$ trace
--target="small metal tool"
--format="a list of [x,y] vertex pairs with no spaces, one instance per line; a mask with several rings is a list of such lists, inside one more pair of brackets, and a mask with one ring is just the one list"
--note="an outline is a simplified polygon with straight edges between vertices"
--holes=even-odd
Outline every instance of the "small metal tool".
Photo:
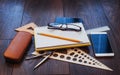
[[46,55],[51,54],[49,52],[45,52],[45,53],[37,55],[38,56],[33,56],[27,57],[24,59],[28,60],[33,59]]
[[49,51],[48,53],[49,53],[46,57],[35,66],[33,70],[34,70],[38,67],[44,62],[52,55],[53,51]]

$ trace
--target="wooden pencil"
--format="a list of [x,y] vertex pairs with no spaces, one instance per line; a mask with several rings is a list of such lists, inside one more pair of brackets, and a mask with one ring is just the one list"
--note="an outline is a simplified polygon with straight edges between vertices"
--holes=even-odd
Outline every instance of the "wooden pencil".
[[54,38],[65,40],[73,42],[77,42],[77,43],[81,41],[79,40],[78,40],[70,38],[65,37],[52,34],[44,33],[39,33],[37,34],[41,35]]

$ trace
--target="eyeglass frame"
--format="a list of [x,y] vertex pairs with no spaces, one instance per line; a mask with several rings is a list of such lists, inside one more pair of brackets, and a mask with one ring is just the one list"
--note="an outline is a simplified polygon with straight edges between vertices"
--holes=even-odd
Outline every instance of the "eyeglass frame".
[[[48,25],[48,29],[56,29],[66,31],[78,31],[76,32],[81,31],[82,28],[79,26],[72,23],[63,23],[65,24],[57,23],[49,23]],[[78,27],[80,29],[68,28],[68,25],[72,25]],[[63,28],[64,24],[66,26],[67,27]],[[59,27],[56,26],[59,25],[61,24],[61,26]]]

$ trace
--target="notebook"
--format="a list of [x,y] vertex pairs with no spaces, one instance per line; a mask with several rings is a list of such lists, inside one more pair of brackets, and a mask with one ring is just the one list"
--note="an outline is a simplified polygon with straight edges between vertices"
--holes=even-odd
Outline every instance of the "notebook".
[[[87,33],[86,33],[82,23],[71,23],[79,26],[83,29],[82,30],[78,32],[74,31],[65,31],[54,29],[48,29],[47,26],[40,27],[36,27],[34,30],[34,34],[35,36],[34,35],[35,39],[35,47],[36,51],[51,50],[59,49],[64,48],[71,48],[76,47],[87,46],[91,45],[91,44],[87,35]],[[74,42],[66,40],[55,38],[42,35],[41,35],[37,33],[42,33],[49,34],[62,37],[74,39],[81,41],[79,42]]]
[[81,18],[77,18],[65,17],[56,17],[55,22],[56,23],[63,23],[61,24],[70,23],[83,23],[83,20]]

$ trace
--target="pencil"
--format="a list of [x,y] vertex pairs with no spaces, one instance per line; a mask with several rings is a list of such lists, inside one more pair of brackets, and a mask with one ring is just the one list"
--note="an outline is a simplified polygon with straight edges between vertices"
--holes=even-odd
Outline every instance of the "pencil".
[[65,40],[73,42],[80,42],[80,41],[75,39],[64,37],[51,34],[45,33],[39,33],[37,34],[41,35],[54,38]]

